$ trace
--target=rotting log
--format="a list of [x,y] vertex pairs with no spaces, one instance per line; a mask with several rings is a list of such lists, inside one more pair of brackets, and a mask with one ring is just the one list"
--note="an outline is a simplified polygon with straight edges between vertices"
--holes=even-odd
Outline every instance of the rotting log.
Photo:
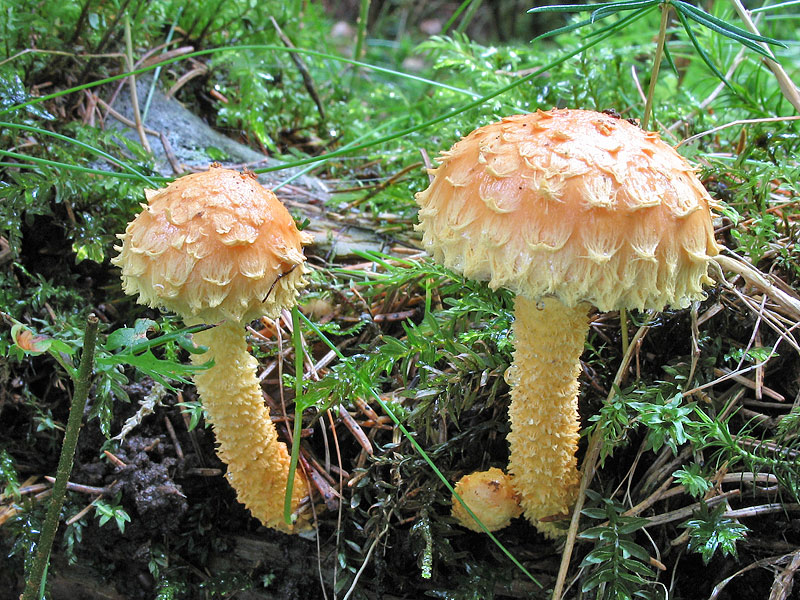
[[[219,162],[232,168],[253,170],[261,167],[280,166],[281,162],[266,156],[218,132],[178,101],[165,95],[156,85],[143,126],[153,151],[156,168],[162,175],[172,177],[183,173],[206,168],[215,160],[208,155],[210,148],[215,156],[224,155],[227,159]],[[331,197],[328,188],[321,179],[306,175],[300,175],[278,190],[277,195],[295,215],[300,214],[309,220],[306,230],[313,235],[317,254],[331,258],[352,255],[354,251],[386,251],[389,246],[398,242],[379,235],[375,230],[375,224],[367,219],[359,220],[357,216],[339,215],[326,207]],[[129,139],[138,143],[139,137],[134,125],[133,110],[127,86],[123,86],[111,106],[105,126],[118,129]],[[271,189],[298,173],[296,168],[259,174],[259,181]],[[140,105],[150,92],[151,78],[143,77],[136,80]]]

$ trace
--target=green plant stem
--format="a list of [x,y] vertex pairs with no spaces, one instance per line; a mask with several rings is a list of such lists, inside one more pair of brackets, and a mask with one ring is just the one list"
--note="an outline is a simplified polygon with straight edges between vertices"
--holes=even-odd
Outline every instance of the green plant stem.
[[628,315],[627,310],[624,308],[620,310],[620,322],[621,338],[622,354],[626,355],[629,343],[628,320],[627,315]]
[[[122,179],[141,179],[141,174],[112,172],[99,169],[95,169],[41,158],[4,150],[0,149],[0,157],[9,157],[24,161],[28,161],[35,164],[17,163],[3,163],[7,166],[18,168],[34,168],[39,165],[58,168],[97,175]],[[172,181],[172,178],[158,177],[147,178],[150,180],[165,183]]]
[[28,576],[21,600],[38,600],[41,596],[40,589],[43,585],[43,578],[56,532],[69,478],[73,465],[75,451],[84,411],[90,387],[99,320],[94,314],[88,316],[83,343],[83,350],[79,370],[74,381],[73,395],[56,475],[50,502],[36,551],[32,568]]
[[667,26],[669,21],[669,14],[671,6],[669,1],[666,1],[661,4],[662,13],[656,51],[649,84],[644,113],[641,124],[643,129],[647,129],[652,112],[654,92],[658,77],[661,62],[663,57]]
[[464,32],[474,17],[478,9],[482,3],[482,0],[472,0],[469,5],[463,19],[460,22],[457,28],[456,27],[456,32],[460,34]]
[[299,457],[299,448],[302,430],[302,410],[303,378],[304,374],[303,361],[304,356],[300,328],[300,315],[298,307],[294,305],[292,312],[293,343],[295,355],[295,408],[293,434],[290,459],[290,464],[284,501],[284,519],[287,524],[291,524],[292,510],[293,485]]
[[[155,69],[152,80],[141,116],[142,123],[146,123],[147,117],[151,103],[162,69],[160,66]],[[180,6],[166,37],[164,48],[162,54],[166,52],[168,47],[171,45],[175,30],[178,25],[178,22],[183,12],[184,6]]]
[[[100,157],[125,170],[153,188],[157,188],[158,184],[154,180],[149,178],[131,166],[100,149],[94,147],[79,140],[37,127],[10,122],[0,121],[0,127],[17,129],[40,135],[46,135],[77,146],[86,150]],[[31,159],[25,155],[17,154],[26,159]],[[96,169],[92,171],[107,173]]]
[[371,4],[371,0],[361,0],[360,5],[360,10],[357,24],[358,26],[356,42],[353,54],[353,60],[359,61],[362,56],[364,43],[368,21],[369,10]]
[[464,10],[472,3],[472,0],[463,0],[463,1],[449,19],[443,27],[440,34],[442,35],[446,35],[451,26],[452,26],[459,17]]

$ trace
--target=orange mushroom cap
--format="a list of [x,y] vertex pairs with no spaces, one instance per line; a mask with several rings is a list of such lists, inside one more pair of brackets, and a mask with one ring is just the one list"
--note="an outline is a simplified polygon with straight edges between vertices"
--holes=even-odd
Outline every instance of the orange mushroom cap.
[[214,322],[224,319],[246,322],[264,315],[276,317],[281,308],[293,305],[305,271],[302,245],[312,242],[311,236],[298,230],[292,217],[272,192],[261,186],[253,176],[222,168],[212,168],[207,171],[181,177],[162,189],[145,191],[149,204],[142,204],[143,211],[129,224],[124,234],[118,236],[122,241],[119,255],[111,261],[122,269],[122,285],[126,294],[139,294],[138,302],[155,307],[162,307],[194,320]]
[[702,286],[711,282],[706,265],[718,253],[709,216],[713,201],[698,180],[693,167],[655,133],[647,132],[625,120],[594,111],[555,109],[512,116],[473,131],[440,156],[441,166],[431,171],[435,178],[429,188],[417,195],[423,244],[436,260],[470,278],[488,280],[491,288],[505,287],[532,300],[551,294],[570,307],[586,300],[602,311],[621,309],[662,309],[668,305],[679,308],[704,297]]
[[[519,502],[519,497],[513,488],[511,478],[501,470],[493,467],[486,471],[475,472],[464,476],[453,486],[456,492],[483,523],[489,531],[496,531],[509,525],[511,520],[519,516],[522,512]],[[482,531],[478,524],[466,511],[459,501],[453,496],[452,503],[452,515],[463,526],[478,533]]]

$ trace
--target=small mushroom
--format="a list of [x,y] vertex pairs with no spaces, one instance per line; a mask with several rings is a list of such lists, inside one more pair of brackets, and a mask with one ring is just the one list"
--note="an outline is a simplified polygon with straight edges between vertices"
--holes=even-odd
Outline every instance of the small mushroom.
[[[464,476],[454,486],[455,491],[489,531],[496,531],[509,525],[512,519],[522,515],[522,509],[519,503],[519,497],[513,487],[511,478],[500,469],[492,467],[486,471],[474,472]],[[453,496],[452,503],[452,516],[463,526],[473,531],[479,532],[483,531],[458,500]]]
[[[138,294],[139,303],[170,310],[180,315],[187,324],[209,323],[217,326],[194,335],[195,342],[208,347],[208,353],[192,356],[198,364],[213,358],[214,366],[195,375],[196,388],[215,431],[219,456],[228,466],[226,475],[241,501],[263,524],[289,533],[307,525],[301,518],[294,526],[284,523],[283,506],[290,461],[285,444],[279,441],[256,376],[257,363],[248,351],[244,327],[248,322],[265,315],[272,318],[295,303],[306,269],[301,246],[312,241],[309,235],[298,230],[290,214],[273,193],[263,188],[253,176],[222,168],[212,168],[207,171],[182,177],[160,190],[146,192],[148,203],[120,237],[122,244],[112,262],[121,268],[123,290],[130,295]],[[296,511],[307,492],[306,482],[298,470],[293,483],[292,507]]]
[[710,209],[712,200],[697,178],[693,167],[656,134],[608,114],[582,110],[557,109],[510,117],[473,131],[440,156],[431,186],[417,195],[423,244],[436,260],[469,278],[487,280],[492,289],[504,287],[515,292],[514,360],[506,375],[511,388],[510,470],[527,518],[549,536],[560,532],[551,521],[567,514],[575,500],[579,479],[575,455],[579,434],[577,399],[580,361],[592,306],[600,310],[684,308],[692,301],[704,298],[703,285],[712,283],[706,268],[719,249],[714,240]]

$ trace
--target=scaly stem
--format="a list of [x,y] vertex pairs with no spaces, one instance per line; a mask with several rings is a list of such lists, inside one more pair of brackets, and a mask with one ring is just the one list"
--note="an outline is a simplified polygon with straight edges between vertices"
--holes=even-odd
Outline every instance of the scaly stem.
[[[302,528],[306,523],[287,525],[283,519],[283,508],[290,464],[290,458],[285,444],[278,440],[276,430],[265,405],[259,380],[256,376],[257,362],[248,351],[243,324],[227,322],[206,331],[194,334],[195,343],[208,346],[208,353],[192,356],[194,362],[201,363],[213,358],[214,366],[195,375],[194,380],[203,405],[214,428],[218,446],[218,455],[228,466],[226,477],[237,493],[238,498],[264,525],[287,532],[292,532]],[[293,482],[292,511],[297,510],[306,493],[306,483],[298,471]]]
[[50,553],[57,529],[68,481],[73,465],[75,452],[83,414],[91,383],[98,326],[99,321],[95,315],[90,315],[87,320],[87,325],[84,333],[83,350],[79,369],[74,382],[73,398],[71,404],[55,480],[50,502],[38,544],[32,568],[28,576],[21,600],[35,600],[41,597],[43,586],[43,576],[49,561]]
[[540,520],[548,517],[567,516],[576,496],[579,480],[575,457],[579,436],[579,423],[577,407],[578,377],[581,369],[580,358],[588,329],[588,305],[584,304],[569,308],[553,297],[539,304],[518,295],[515,301],[514,335],[515,339],[514,363],[505,377],[512,387],[509,412],[511,430],[508,436],[510,451],[509,469],[526,516],[542,532],[554,536],[560,534],[556,526]]
[[[595,427],[589,437],[589,445],[582,466],[580,484],[564,546],[559,570],[554,586],[551,600],[562,600],[562,595],[565,584],[574,546],[578,533],[579,521],[585,498],[585,492],[593,478],[603,443],[603,431]],[[649,329],[649,325],[643,325],[637,331],[630,343],[627,351],[624,355],[605,403],[611,402],[619,387],[633,357],[634,350]]]
[[664,48],[666,36],[666,31],[669,19],[670,3],[666,1],[661,4],[662,13],[656,51],[649,84],[644,114],[641,123],[642,129],[647,129],[652,111],[654,92],[664,52]]

